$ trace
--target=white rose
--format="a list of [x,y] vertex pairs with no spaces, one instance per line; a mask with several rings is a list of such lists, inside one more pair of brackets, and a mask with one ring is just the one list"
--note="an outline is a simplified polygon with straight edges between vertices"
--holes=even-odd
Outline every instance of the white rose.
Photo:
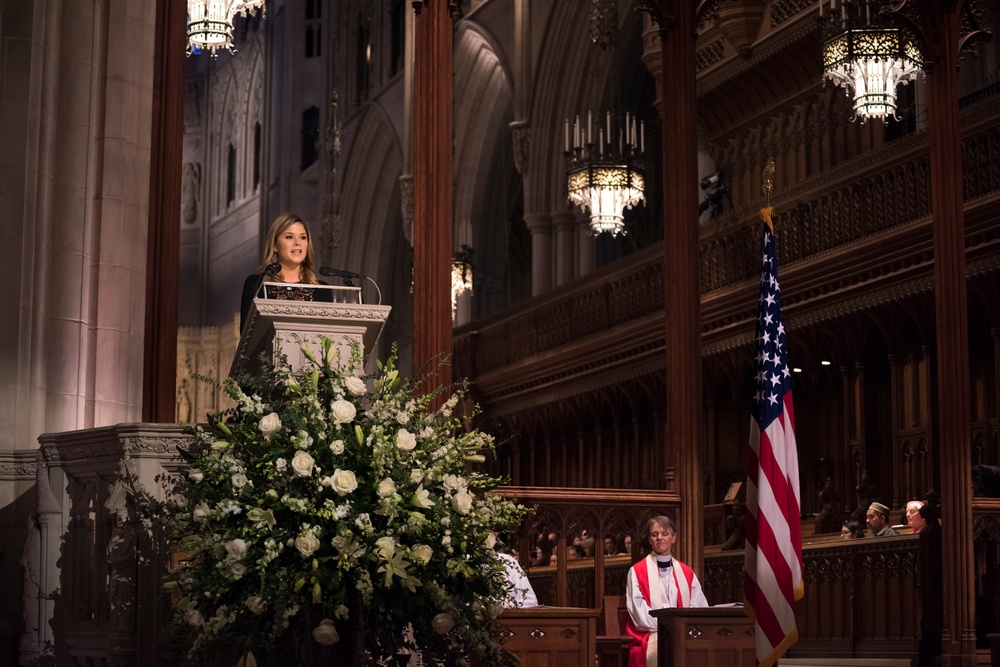
[[254,614],[259,615],[265,610],[266,604],[260,595],[255,595],[248,598],[245,602],[246,607]]
[[197,469],[192,468],[188,472],[188,478],[197,483],[197,482],[201,482],[204,478],[203,472]]
[[312,555],[320,546],[320,540],[311,532],[295,538],[295,547],[302,555],[307,557]]
[[323,480],[324,486],[328,486],[334,490],[339,496],[344,496],[356,490],[358,485],[355,474],[351,471],[338,469],[335,470],[333,475]]
[[180,508],[186,508],[188,503],[186,497],[180,494],[172,496],[172,500],[175,505]]
[[286,459],[282,458],[278,458],[275,462],[275,466],[277,470],[284,470],[287,465]]
[[396,487],[394,481],[390,478],[385,478],[377,485],[377,496],[384,498],[390,496],[396,492]]
[[443,477],[443,486],[447,491],[454,492],[462,492],[466,490],[467,481],[464,477],[448,474]]
[[410,554],[414,562],[420,565],[427,565],[430,561],[433,554],[433,550],[429,545],[423,544],[417,544],[412,547]]
[[210,512],[210,508],[206,502],[203,501],[196,505],[192,512],[192,516],[193,520],[201,522],[207,519]]
[[396,443],[398,448],[405,451],[412,451],[416,445],[416,436],[405,429],[401,429],[397,434]]
[[352,421],[356,415],[356,408],[350,401],[342,400],[338,400],[331,403],[331,416],[334,418],[335,424],[343,424]]
[[489,532],[485,541],[485,545],[487,549],[493,549],[496,543],[496,538],[493,532]]
[[242,488],[247,485],[248,479],[245,474],[241,473],[237,473],[231,476],[231,481],[234,488]]
[[438,613],[432,620],[432,627],[437,634],[445,634],[450,631],[455,627],[455,622],[451,615],[446,613]]
[[272,412],[261,419],[259,425],[261,432],[265,438],[269,438],[279,432],[281,428],[281,420],[277,414]]
[[247,546],[244,540],[239,538],[237,538],[225,543],[225,549],[228,555],[237,561],[243,558],[246,554],[247,550]]
[[189,609],[184,613],[184,618],[187,623],[194,627],[200,627],[204,625],[204,620],[201,613],[195,609]]
[[460,514],[465,515],[471,510],[473,500],[472,495],[467,492],[460,492],[451,497],[451,503],[454,510]]
[[376,550],[385,560],[390,560],[395,552],[395,540],[390,536],[384,536],[375,541]]
[[313,631],[313,637],[318,643],[325,646],[329,646],[337,643],[340,639],[339,635],[335,627],[334,621],[325,617]]
[[312,456],[305,451],[299,450],[295,454],[291,462],[291,467],[296,476],[306,477],[311,475],[315,462]]
[[351,395],[358,396],[365,394],[367,390],[364,381],[357,377],[347,377],[344,383],[348,391]]
[[331,451],[334,455],[341,455],[344,451],[344,440],[335,440],[330,443],[329,447]]
[[410,482],[419,484],[423,478],[423,472],[420,468],[411,469]]

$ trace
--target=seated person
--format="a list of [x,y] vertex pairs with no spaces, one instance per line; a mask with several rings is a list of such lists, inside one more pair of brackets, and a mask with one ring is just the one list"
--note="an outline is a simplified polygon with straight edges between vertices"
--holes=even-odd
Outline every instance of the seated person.
[[656,620],[649,615],[651,610],[664,608],[709,606],[697,577],[690,567],[671,557],[671,550],[676,538],[676,532],[673,520],[664,515],[651,518],[647,526],[652,553],[632,566],[628,574],[626,593],[626,603],[629,614],[626,624],[626,632],[641,644],[630,647],[628,667],[655,667],[657,661]]
[[592,555],[595,538],[591,535],[587,529],[583,529],[578,536],[574,538],[573,543],[574,546],[578,546],[582,548],[584,552],[584,556],[590,556]]
[[505,573],[508,583],[507,593],[502,602],[504,608],[526,608],[539,606],[535,592],[525,572],[516,559],[510,554],[500,552],[496,553],[505,567]]
[[924,505],[924,501],[914,500],[907,503],[905,515],[907,520],[907,524],[911,527],[913,534],[917,534],[926,526],[926,522],[920,511]]
[[546,532],[540,532],[536,544],[538,554],[531,564],[534,567],[546,566],[555,563],[553,552],[556,546],[556,536],[554,532],[544,533]]
[[273,282],[288,283],[284,289],[269,290],[266,298],[302,301],[332,301],[332,294],[329,290],[312,288],[307,285],[327,285],[317,278],[314,251],[310,233],[301,217],[291,213],[285,213],[278,216],[272,224],[266,238],[259,273],[248,276],[244,284],[241,301],[240,328],[242,332],[253,298],[263,295],[263,282]]
[[864,529],[858,521],[853,520],[849,520],[843,523],[841,533],[841,538],[847,540],[864,538],[865,536]]
[[570,545],[567,550],[567,558],[570,560],[578,560],[583,559],[587,557],[584,548],[579,545]]
[[624,552],[618,547],[617,540],[610,536],[608,536],[603,539],[604,555],[616,555]]
[[894,536],[899,534],[889,525],[888,517],[891,510],[885,505],[878,502],[872,502],[870,505],[866,514],[867,523],[874,537]]

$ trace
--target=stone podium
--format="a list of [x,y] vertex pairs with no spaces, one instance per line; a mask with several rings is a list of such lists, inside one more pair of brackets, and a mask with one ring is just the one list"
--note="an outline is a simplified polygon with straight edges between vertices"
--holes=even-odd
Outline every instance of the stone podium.
[[[390,306],[337,302],[340,293],[334,291],[334,302],[285,300],[256,298],[251,305],[230,372],[230,377],[236,377],[243,373],[255,374],[259,370],[261,353],[273,357],[284,354],[294,371],[300,368],[307,362],[300,346],[307,345],[318,354],[322,337],[329,337],[339,352],[341,363],[346,363],[350,357],[352,343],[361,346],[363,364],[373,351],[391,308]],[[319,285],[314,289],[325,289]]]

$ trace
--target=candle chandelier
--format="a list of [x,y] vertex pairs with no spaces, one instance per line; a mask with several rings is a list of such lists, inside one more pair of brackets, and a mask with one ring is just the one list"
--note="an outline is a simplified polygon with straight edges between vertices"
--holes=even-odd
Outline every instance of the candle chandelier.
[[896,86],[915,79],[922,66],[921,55],[906,33],[893,24],[890,18],[882,14],[882,8],[888,4],[886,0],[831,0],[825,9],[826,0],[820,0],[820,20],[823,43],[824,76],[836,85],[843,85],[852,98],[856,118],[883,118],[896,115]]
[[567,188],[569,200],[589,212],[591,232],[595,235],[606,232],[614,236],[625,233],[623,211],[644,200],[644,125],[628,113],[623,121],[609,113],[597,116],[597,133],[594,132],[595,120],[588,111],[585,127],[577,115],[571,126],[569,119],[565,123],[565,154],[567,158]]
[[213,58],[217,57],[217,49],[224,48],[232,54],[236,53],[233,43],[233,19],[238,14],[245,16],[249,13],[254,14],[258,8],[265,12],[265,0],[187,0],[188,21],[187,30],[187,54],[191,55],[195,50],[208,51]]
[[452,268],[452,288],[451,292],[452,314],[454,318],[457,311],[457,304],[458,298],[462,293],[469,292],[471,293],[473,289],[473,267],[472,258],[475,251],[470,246],[463,244],[460,250],[453,253]]

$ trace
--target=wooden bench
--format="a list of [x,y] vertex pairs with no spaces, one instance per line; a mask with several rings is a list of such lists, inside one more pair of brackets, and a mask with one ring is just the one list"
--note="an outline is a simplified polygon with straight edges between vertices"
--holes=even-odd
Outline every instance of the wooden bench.
[[629,649],[634,642],[633,638],[626,634],[625,627],[628,614],[624,595],[608,595],[603,598],[601,614],[598,620],[598,634],[596,638],[597,667],[626,667],[628,663]]

